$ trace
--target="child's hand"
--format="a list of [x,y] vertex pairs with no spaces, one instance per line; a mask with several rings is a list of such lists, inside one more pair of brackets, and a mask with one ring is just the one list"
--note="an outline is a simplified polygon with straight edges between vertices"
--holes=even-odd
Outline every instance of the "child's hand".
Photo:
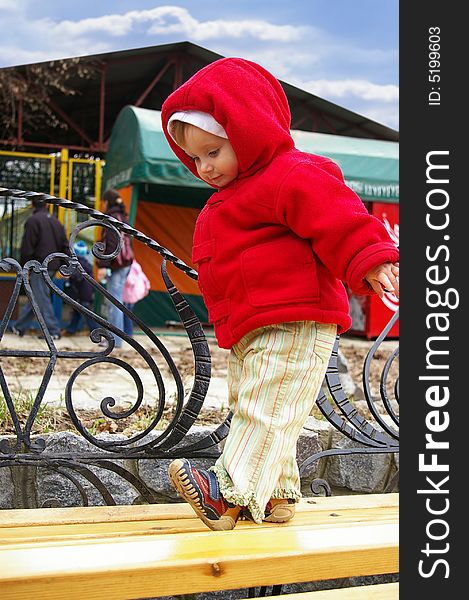
[[384,295],[384,291],[393,292],[399,298],[399,263],[386,262],[374,268],[367,274],[365,278],[381,299]]

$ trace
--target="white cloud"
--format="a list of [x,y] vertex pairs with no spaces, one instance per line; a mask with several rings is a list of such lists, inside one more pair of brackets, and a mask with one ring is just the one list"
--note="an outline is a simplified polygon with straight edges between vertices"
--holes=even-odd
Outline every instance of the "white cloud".
[[49,19],[43,20],[41,24],[46,27],[54,33],[63,36],[84,36],[97,33],[104,33],[114,36],[124,36],[131,32],[134,20],[128,16],[133,13],[128,13],[124,15],[106,15],[101,17],[84,19],[77,21],[63,20],[65,21],[54,22]]
[[63,50],[60,50],[60,56],[52,57],[50,51],[46,50],[42,51],[41,50],[33,51],[19,48],[15,46],[8,45],[6,46],[1,46],[0,51],[1,63],[7,65],[16,65],[30,63],[40,62],[53,59],[54,58],[63,58]]
[[15,11],[15,12],[19,9],[17,0],[0,0],[0,10],[3,11]]
[[7,66],[30,64],[87,55],[92,52],[97,54],[106,52],[112,50],[108,44],[95,43],[91,50],[88,44],[78,40],[68,41],[68,43],[64,42],[59,48],[38,50],[24,49],[9,45],[4,46],[0,46],[0,67]]
[[153,9],[140,11],[131,11],[121,15],[112,14],[94,18],[88,18],[77,21],[64,20],[55,23],[50,20],[43,20],[43,25],[47,26],[54,34],[62,36],[86,36],[97,33],[103,33],[113,36],[126,36],[135,28],[142,25],[147,28],[148,35],[167,35],[182,34],[196,40],[203,40],[228,37],[237,38],[249,36],[266,41],[274,40],[280,42],[293,41],[304,35],[308,28],[285,25],[275,25],[265,20],[252,20],[230,21],[225,20],[199,21],[192,16],[185,8],[176,6],[161,6]]
[[[221,18],[210,20],[199,19],[195,5],[190,11],[183,7],[172,5],[159,6],[146,10],[131,10],[122,14],[110,14],[77,20],[48,18],[32,19],[27,7],[30,0],[0,0],[3,34],[0,40],[0,65],[10,65],[44,61],[72,56],[79,56],[185,40],[199,43],[224,56],[241,56],[259,63],[268,69],[279,79],[377,120],[395,126],[397,117],[389,117],[389,113],[396,115],[399,92],[397,85],[372,83],[374,73],[380,78],[397,64],[397,52],[356,46],[311,25],[299,26],[276,24],[267,19],[244,19],[232,20]],[[21,19],[14,10],[22,11]]]
[[379,85],[363,80],[315,80],[305,81],[295,80],[294,85],[311,93],[335,103],[339,104],[372,120],[397,130],[399,129],[399,88],[395,85]]
[[387,85],[379,85],[363,80],[321,80],[303,81],[299,85],[304,89],[319,96],[324,96],[342,98],[349,96],[354,96],[367,101],[396,102],[399,97],[399,90],[398,86],[389,84]]
[[362,107],[360,114],[365,114],[370,119],[383,124],[394,129],[399,130],[399,107],[397,103],[394,105],[381,105],[375,104],[366,108],[366,112]]
[[[251,47],[244,49],[242,53],[243,58],[257,62],[270,71],[278,78],[287,81],[293,85],[297,85],[291,80],[295,78],[293,74],[305,71],[310,72],[320,64],[321,60],[321,56],[314,51],[306,52],[300,47],[290,43],[288,47],[280,52],[277,45],[271,46],[259,46],[255,49]],[[213,45],[213,50],[227,56],[240,56],[239,50],[234,47],[229,48],[228,53],[219,43]],[[296,79],[300,79],[297,74]]]
[[[303,37],[308,30],[308,27],[297,27],[286,25],[280,26],[261,20],[243,20],[235,21],[219,20],[200,22],[193,18],[184,9],[185,14],[175,14],[171,9],[175,7],[168,7],[168,11],[161,15],[160,22],[153,24],[148,33],[155,34],[179,33],[191,36],[195,40],[201,41],[210,39],[252,37],[264,41],[270,41],[285,42],[296,41]],[[164,19],[176,17],[176,23],[170,24]]]

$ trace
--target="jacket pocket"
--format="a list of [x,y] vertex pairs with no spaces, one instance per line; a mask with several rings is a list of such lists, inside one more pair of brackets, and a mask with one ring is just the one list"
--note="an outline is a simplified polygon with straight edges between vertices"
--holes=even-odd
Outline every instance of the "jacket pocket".
[[228,319],[230,312],[230,301],[227,299],[221,301],[214,304],[208,306],[209,321],[214,324],[219,324],[226,321]]
[[215,255],[215,239],[211,239],[193,246],[192,255],[192,261],[198,265],[198,281],[201,292],[206,300],[211,299],[214,301],[218,300],[224,296],[223,291],[212,271],[211,261]]
[[263,306],[301,302],[318,301],[320,296],[317,274],[316,261],[309,241],[299,238],[287,238],[278,241],[266,243],[245,250],[242,255],[242,274],[249,302],[254,306]]
[[214,256],[215,250],[215,239],[211,239],[202,243],[194,245],[192,251],[192,262],[200,264],[209,260]]

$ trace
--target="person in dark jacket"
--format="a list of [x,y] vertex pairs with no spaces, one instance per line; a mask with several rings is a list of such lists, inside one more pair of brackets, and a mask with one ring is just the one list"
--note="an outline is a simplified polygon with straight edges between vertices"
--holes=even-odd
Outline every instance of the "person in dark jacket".
[[[78,302],[83,307],[91,310],[93,301],[94,291],[92,286],[85,278],[81,272],[77,270],[69,277],[67,293],[70,297]],[[84,314],[73,308],[70,320],[62,332],[63,335],[73,335],[82,328],[83,323],[85,320],[90,331],[100,326],[89,316]],[[86,243],[81,240],[74,244],[74,251],[81,266],[86,273],[92,278],[93,273],[92,266],[87,257],[89,253]]]
[[[57,218],[49,212],[48,207],[39,199],[32,199],[34,211],[26,222],[20,250],[22,266],[29,260],[36,260],[42,263],[45,258],[52,253],[59,252],[69,254],[67,237],[64,228]],[[60,339],[60,327],[54,312],[50,290],[42,274],[30,270],[30,282],[34,298],[43,317],[48,330],[53,339]],[[11,329],[16,335],[23,336],[34,320],[35,316],[31,303],[28,301],[17,320]],[[60,260],[53,260],[47,265],[51,279],[60,265]]]
[[[123,245],[119,254],[112,261],[100,260],[97,261],[98,270],[97,277],[99,282],[107,277],[107,289],[120,303],[123,303],[123,289],[134,258],[132,238],[123,234]],[[123,201],[118,191],[111,188],[105,191],[102,197],[102,210],[107,214],[117,219],[122,222],[127,223],[127,215]],[[124,316],[122,311],[109,302],[109,308],[108,319],[110,323],[122,331],[124,331]],[[102,240],[105,244],[105,253],[110,254],[116,247],[116,242],[115,235],[105,227],[102,234]],[[122,339],[118,336],[114,334],[115,342],[115,347],[118,348],[122,346]],[[107,276],[107,269],[110,269],[110,275]],[[100,345],[107,346],[104,340]]]

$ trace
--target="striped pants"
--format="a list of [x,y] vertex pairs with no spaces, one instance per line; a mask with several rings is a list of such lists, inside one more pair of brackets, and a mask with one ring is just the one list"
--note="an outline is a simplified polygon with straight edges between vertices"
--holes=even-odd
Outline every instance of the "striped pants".
[[324,324],[311,321],[298,321],[262,327],[246,334],[231,350],[228,369],[229,405],[233,418],[223,452],[212,468],[217,477],[222,495],[228,502],[248,507],[255,522],[262,522],[265,507],[270,498],[292,498],[298,501],[301,496],[299,472],[296,460],[296,444],[302,428],[319,393],[335,340],[337,328],[335,324]]

